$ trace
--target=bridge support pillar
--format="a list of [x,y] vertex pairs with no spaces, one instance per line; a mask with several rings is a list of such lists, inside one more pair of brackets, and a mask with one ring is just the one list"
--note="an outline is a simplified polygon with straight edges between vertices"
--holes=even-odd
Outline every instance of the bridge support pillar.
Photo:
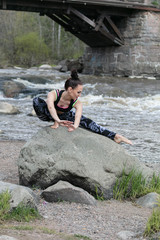
[[110,46],[103,48],[93,48],[87,47],[84,56],[84,73],[97,74],[122,75],[120,76],[138,76],[140,75],[155,76],[160,74],[160,13],[152,12],[138,12],[137,12],[126,18],[123,21],[120,28],[121,32],[124,37],[125,42],[123,46]]

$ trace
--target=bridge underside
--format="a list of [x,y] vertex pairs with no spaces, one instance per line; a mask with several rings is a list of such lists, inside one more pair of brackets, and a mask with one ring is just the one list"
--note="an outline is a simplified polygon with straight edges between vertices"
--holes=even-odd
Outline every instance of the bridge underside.
[[[132,12],[133,8],[111,6],[84,4],[80,3],[80,1],[59,1],[49,0],[45,1],[41,0],[0,0],[0,9],[7,10],[26,11],[33,12],[37,12],[41,15],[46,15],[53,20],[59,24],[64,27],[65,30],[70,32],[85,43],[91,47],[102,47],[118,45],[119,46],[124,44],[124,40],[122,35],[118,27],[121,20],[125,17],[129,16]],[[79,4],[76,3],[79,2]]]

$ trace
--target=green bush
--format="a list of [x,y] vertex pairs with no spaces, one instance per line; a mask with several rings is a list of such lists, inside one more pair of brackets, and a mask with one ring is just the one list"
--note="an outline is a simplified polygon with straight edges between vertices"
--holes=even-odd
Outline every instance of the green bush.
[[43,40],[39,39],[39,38],[38,34],[34,32],[31,32],[29,33],[15,38],[15,60],[16,64],[29,67],[40,64],[48,58],[48,51],[49,51],[47,46],[44,42]]

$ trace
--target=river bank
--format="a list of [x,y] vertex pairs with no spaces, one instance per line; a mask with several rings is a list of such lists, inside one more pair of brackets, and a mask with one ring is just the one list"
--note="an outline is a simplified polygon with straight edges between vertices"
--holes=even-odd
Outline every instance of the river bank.
[[[36,236],[40,239],[51,240],[49,239],[59,240],[63,239],[68,240],[86,239],[99,240],[116,240],[120,239],[117,234],[119,234],[123,231],[128,231],[135,234],[143,232],[148,219],[151,214],[152,210],[142,207],[137,206],[131,202],[125,201],[126,202],[121,202],[113,200],[107,201],[97,201],[97,207],[64,202],[56,203],[49,203],[41,200],[38,206],[39,211],[43,218],[34,222],[22,224],[14,222],[6,223],[0,227],[0,234],[15,237],[19,240],[34,240]],[[0,180],[7,182],[18,184],[18,169],[16,163],[18,157],[21,149],[26,141],[19,141],[0,141],[0,160],[1,164],[0,173]],[[153,163],[149,166],[158,172],[160,168],[159,164]],[[32,230],[22,230],[21,225],[30,226]],[[139,236],[131,239],[146,239]],[[78,238],[71,238],[75,235],[84,237]],[[46,233],[42,232],[46,227]],[[53,229],[55,232],[53,235]],[[127,232],[123,233],[127,235]],[[130,239],[129,237],[125,239]]]

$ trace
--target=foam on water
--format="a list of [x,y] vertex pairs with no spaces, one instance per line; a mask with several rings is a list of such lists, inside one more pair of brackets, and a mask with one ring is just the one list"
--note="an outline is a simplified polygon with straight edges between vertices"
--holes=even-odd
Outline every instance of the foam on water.
[[51,83],[39,84],[39,83],[37,84],[30,82],[26,80],[19,78],[15,78],[17,79],[12,79],[16,82],[18,82],[23,84],[27,87],[29,88],[48,89],[59,89],[63,88],[64,82],[65,81],[57,82],[59,83],[55,82]]
[[0,91],[0,100],[4,99],[3,93],[4,92]]
[[160,109],[160,94],[159,94],[152,96],[147,96],[142,98],[126,97],[128,98],[118,97],[104,97],[101,95],[97,96],[90,94],[85,96],[80,99],[85,106],[92,105],[92,104],[97,105],[103,105],[108,108],[112,108],[135,111],[150,111],[148,112],[159,111]]

